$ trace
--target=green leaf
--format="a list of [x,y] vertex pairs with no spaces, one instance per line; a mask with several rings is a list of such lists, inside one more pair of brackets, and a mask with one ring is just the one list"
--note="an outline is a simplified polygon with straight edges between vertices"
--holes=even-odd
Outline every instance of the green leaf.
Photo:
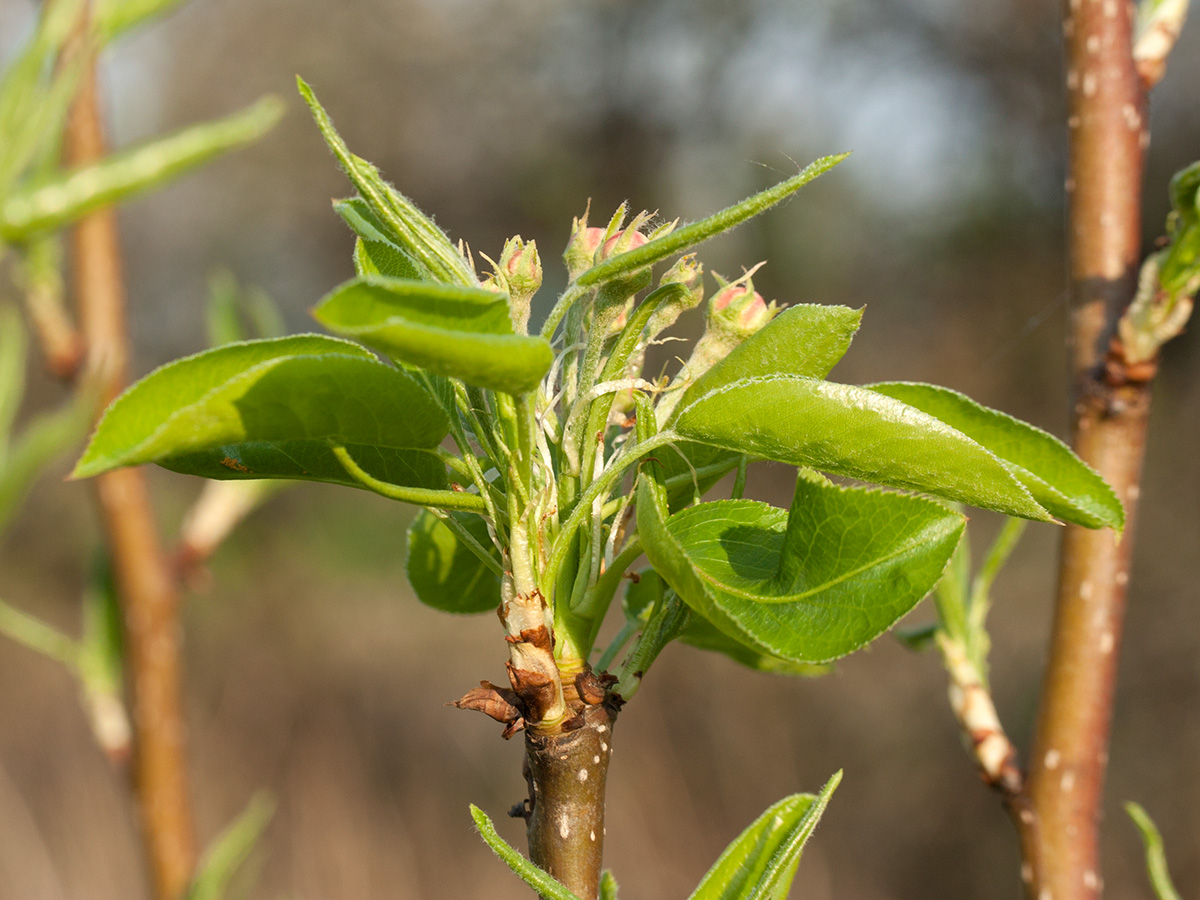
[[787,797],[770,807],[730,844],[690,896],[689,900],[785,900],[804,846],[814,830],[842,776],[840,770],[826,784],[819,795],[797,794]]
[[167,13],[180,4],[181,0],[96,0],[93,11],[94,23],[103,43],[110,42],[127,31],[144,24]]
[[169,364],[150,374],[126,391],[107,410],[72,476],[80,479],[120,466],[157,462],[169,468],[212,477],[259,477],[309,478],[357,485],[332,455],[332,446],[345,445],[364,468],[386,481],[397,481],[392,470],[423,481],[437,470],[444,485],[444,470],[431,469],[430,454],[410,451],[433,450],[448,433],[448,418],[427,391],[412,377],[382,363],[359,345],[333,338],[311,335],[240,343],[214,349]]
[[911,489],[1026,518],[1045,520],[1051,518],[1001,460],[967,436],[939,420],[904,403],[871,390],[785,374],[740,379],[704,394],[679,409],[669,430],[684,439],[705,443],[742,453],[889,486]]
[[24,395],[27,348],[28,342],[21,317],[14,306],[0,306],[0,473],[4,468],[13,424]]
[[846,352],[861,320],[862,311],[840,306],[796,305],[787,308],[761,330],[737,346],[723,359],[705,373],[685,393],[680,405],[685,406],[698,397],[743,378],[780,374],[785,374],[824,378]]
[[1137,803],[1127,802],[1124,807],[1140,833],[1145,851],[1148,874],[1156,896],[1160,900],[1182,900],[1171,880],[1167,865],[1163,842],[1160,832],[1146,811]]
[[334,332],[356,338],[404,362],[481,387],[517,394],[533,390],[549,369],[554,357],[549,343],[541,337],[514,335],[506,297],[487,290],[375,276],[350,280],[326,296],[312,312],[318,321]]
[[465,545],[443,520],[427,510],[421,510],[408,530],[407,573],[418,599],[433,608],[452,613],[475,613],[495,610],[500,602],[499,554],[489,536],[486,523],[476,514],[450,513],[456,521],[496,562],[494,569],[489,567]]
[[[831,666],[794,662],[769,655],[749,646],[722,632],[693,609],[677,640],[698,649],[720,653],[748,668],[768,673],[806,677],[823,675],[832,670]],[[625,616],[637,625],[642,624],[647,610],[660,599],[667,588],[661,577],[651,568],[639,573],[638,579],[629,584],[623,602]]]
[[796,175],[698,222],[682,227],[632,250],[613,256],[583,273],[576,281],[581,286],[597,285],[678,254],[763,212],[790,196],[802,187],[845,159],[849,153],[819,158]]
[[665,520],[644,479],[639,482],[637,512],[646,557],[686,603],[728,636],[774,657],[801,663],[824,663],[854,651],[887,630],[937,584],[965,526],[962,516],[931,501],[902,494],[834,486],[814,473],[801,471],[790,512],[750,500],[719,501],[690,507]]
[[370,211],[384,239],[402,248],[423,266],[436,281],[473,287],[477,281],[469,265],[446,235],[406,197],[384,182],[375,167],[352,153],[334,127],[332,121],[307,84],[298,76],[298,89],[309,107],[324,138]]
[[415,280],[427,280],[427,275],[423,269],[402,250],[389,242],[383,241],[368,241],[358,238],[355,244],[354,257],[356,273],[361,276],[381,275],[390,277]]
[[1000,412],[983,406],[961,394],[946,388],[926,384],[893,382],[867,386],[873,391],[896,399],[932,416],[963,433],[1002,460],[1038,503],[1056,517],[1092,528],[1109,526],[1119,531],[1124,523],[1124,509],[1109,485],[1057,438],[1033,426]]
[[4,529],[14,515],[34,482],[54,461],[74,447],[86,434],[91,423],[95,408],[91,392],[85,391],[76,395],[69,404],[53,411],[42,413],[28,423],[10,447],[8,452],[0,462],[0,532]]
[[107,157],[95,163],[16,190],[0,203],[0,239],[17,240],[39,231],[59,228],[95,209],[106,206],[163,183],[225,152],[257,140],[277,122],[283,112],[279,99],[267,97],[240,112],[221,120],[190,127],[174,134]]
[[618,887],[614,874],[609,870],[604,870],[601,876],[599,888],[599,900],[618,900]]
[[264,792],[254,795],[246,808],[236,820],[222,832],[205,853],[197,868],[197,872],[186,894],[186,900],[223,900],[227,895],[230,883],[249,857],[274,812],[274,803]]
[[575,894],[549,874],[535,865],[499,836],[490,818],[481,810],[472,804],[469,811],[481,836],[497,856],[545,900],[580,900]]

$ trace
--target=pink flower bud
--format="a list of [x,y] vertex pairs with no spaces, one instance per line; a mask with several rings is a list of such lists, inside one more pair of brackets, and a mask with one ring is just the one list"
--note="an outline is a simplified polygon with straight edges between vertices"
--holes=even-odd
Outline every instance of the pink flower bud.
[[[647,236],[639,231],[627,229],[616,233],[605,242],[597,261],[609,258],[644,245],[648,242]],[[599,231],[601,239],[604,233],[603,229],[589,229],[589,231]]]
[[773,303],[767,304],[761,294],[753,289],[753,284],[748,281],[727,285],[712,297],[709,315],[710,326],[745,338],[761,329],[778,313],[778,307]]

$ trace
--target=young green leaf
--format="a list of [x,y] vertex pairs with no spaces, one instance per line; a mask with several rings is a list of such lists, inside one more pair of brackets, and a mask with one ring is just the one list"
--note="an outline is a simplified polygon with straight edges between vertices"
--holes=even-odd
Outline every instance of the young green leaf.
[[1120,531],[1124,520],[1124,508],[1109,485],[1057,438],[1033,426],[1000,412],[983,406],[961,394],[946,388],[926,384],[892,382],[869,385],[869,389],[907,404],[953,427],[990,451],[1006,464],[1014,476],[1021,481],[1040,505],[1058,518],[1092,528],[1108,526]]
[[396,278],[415,280],[428,280],[426,271],[401,249],[386,241],[368,241],[358,237],[355,243],[354,258],[356,275],[363,276],[381,275]]
[[382,231],[382,238],[400,247],[417,261],[438,281],[473,287],[477,281],[469,265],[445,234],[408,199],[384,182],[376,168],[351,152],[334,127],[332,121],[307,84],[297,77],[298,89],[308,105],[323,136]]
[[824,378],[846,352],[861,320],[862,311],[846,307],[805,304],[788,307],[761,330],[739,345],[688,388],[680,402],[683,407],[695,399],[739,379],[775,374],[785,374]]
[[599,900],[618,900],[618,886],[615,877],[610,870],[604,870],[601,876],[599,888]]
[[689,900],[785,900],[804,846],[813,832],[842,776],[839,770],[826,784],[819,795],[798,794],[787,797],[770,807],[730,844],[690,896]]
[[358,339],[404,362],[481,387],[517,395],[534,389],[549,369],[554,357],[549,343],[541,337],[517,335],[513,331],[506,297],[487,290],[376,276],[355,279],[335,289],[312,311],[317,320],[334,332]]
[[535,865],[499,836],[490,818],[480,809],[472,804],[469,811],[481,836],[497,856],[545,900],[580,900],[575,894],[549,874]]
[[1145,851],[1147,871],[1156,896],[1160,900],[1182,900],[1173,884],[1168,870],[1162,837],[1155,824],[1143,807],[1133,802],[1127,802],[1124,807],[1140,833]]
[[796,175],[698,222],[674,230],[639,247],[613,256],[583,273],[576,281],[581,286],[599,285],[680,253],[714,236],[729,230],[772,207],[845,159],[849,153],[819,158]]
[[414,469],[424,477],[432,471],[423,460],[431,455],[406,452],[434,449],[449,431],[445,412],[414,378],[380,362],[359,345],[333,338],[310,335],[235,344],[194,355],[159,368],[130,388],[108,408],[72,476],[88,477],[113,468],[151,462],[209,477],[275,477],[308,478],[356,484],[332,455],[332,445],[346,445],[362,465],[383,467],[382,480],[395,481],[388,472]]
[[804,466],[883,485],[911,489],[1025,518],[1049,521],[1050,517],[1004,463],[984,447],[947,424],[900,401],[866,389],[785,374],[740,379],[699,396],[678,411],[670,428],[679,437],[758,457]]
[[177,133],[110,156],[94,164],[70,171],[15,191],[0,204],[0,239],[17,240],[39,231],[58,228],[97,208],[108,205],[163,183],[225,152],[257,140],[277,122],[283,111],[279,99],[268,97],[227,118],[191,127]]
[[638,526],[647,558],[689,606],[733,639],[778,658],[803,663],[826,662],[855,651],[888,629],[935,586],[951,556],[965,524],[962,516],[932,501],[906,495],[832,485],[814,472],[800,472],[790,513],[756,501],[733,500],[699,504],[666,518],[643,478],[638,485]]
[[491,568],[464,544],[445,522],[427,510],[421,510],[408,530],[407,575],[419,600],[431,607],[453,613],[474,613],[496,610],[500,603],[500,573],[499,554],[489,536],[486,524],[477,514],[450,513],[459,525],[495,563]]
[[245,809],[234,822],[223,831],[206,851],[197,868],[197,872],[185,896],[185,900],[224,900],[230,883],[249,857],[274,812],[274,802],[266,795],[261,793],[255,795]]
[[[832,666],[795,662],[775,657],[747,645],[720,631],[693,609],[677,640],[698,649],[720,653],[742,665],[755,670],[777,674],[809,677],[822,675],[831,671]],[[624,613],[635,629],[641,625],[645,610],[662,597],[664,590],[669,590],[659,575],[651,568],[638,573],[638,579],[629,584],[623,602]]]

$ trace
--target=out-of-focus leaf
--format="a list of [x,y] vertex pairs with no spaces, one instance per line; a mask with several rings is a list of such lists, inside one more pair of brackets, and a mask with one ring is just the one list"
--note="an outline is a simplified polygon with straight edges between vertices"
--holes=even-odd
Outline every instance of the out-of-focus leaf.
[[549,369],[554,355],[548,342],[540,337],[514,334],[506,297],[487,290],[409,280],[373,276],[355,279],[333,290],[313,311],[315,318],[332,331],[360,340],[402,361],[441,375],[459,378],[470,384],[517,395],[534,389]]
[[9,451],[0,463],[0,533],[4,530],[35,480],[46,467],[77,444],[87,432],[90,425],[93,409],[89,395],[81,393],[68,405],[54,411],[41,414],[28,423],[10,446]]
[[638,525],[647,559],[688,605],[727,635],[774,657],[801,663],[827,662],[856,650],[889,628],[936,585],[962,533],[964,518],[932,501],[906,495],[834,486],[814,473],[800,472],[790,513],[755,501],[735,500],[699,504],[665,519],[644,478],[638,486]]
[[475,613],[495,610],[500,602],[499,554],[488,533],[486,523],[477,515],[451,512],[457,522],[496,562],[494,569],[486,566],[477,555],[465,546],[447,524],[428,510],[421,510],[408,530],[407,573],[418,599],[430,607],[453,613]]
[[689,900],[785,900],[795,873],[803,847],[813,832],[842,776],[840,770],[827,783],[818,795],[798,794],[785,798],[769,808],[730,844],[690,896]]
[[24,394],[27,339],[21,317],[15,308],[6,305],[0,308],[0,478],[2,478],[13,424]]
[[[409,479],[430,476],[429,454],[408,452],[434,449],[448,432],[449,422],[438,404],[414,378],[380,362],[359,345],[333,338],[309,335],[228,345],[171,363],[151,373],[120,396],[107,410],[73,474],[80,479],[117,467],[150,462],[208,477],[306,478],[356,484],[333,455],[333,446],[345,446],[358,463],[381,480],[412,484],[391,476],[410,470]],[[437,481],[446,482],[443,468]]]
[[1040,505],[1059,518],[1092,528],[1108,526],[1120,530],[1124,520],[1124,509],[1110,486],[1057,438],[1033,426],[1000,412],[983,406],[955,391],[927,384],[892,382],[867,386],[872,390],[903,402],[953,427],[996,455],[1025,486]]
[[93,11],[94,25],[102,42],[108,43],[130,30],[165,14],[181,4],[182,0],[94,0]]
[[229,117],[188,128],[174,134],[107,157],[97,162],[15,190],[0,202],[0,239],[18,240],[37,232],[61,227],[97,208],[111,204],[163,183],[227,151],[255,141],[274,125],[283,112],[279,99],[268,97]]
[[601,877],[599,888],[599,896],[600,900],[618,900],[618,887],[614,874],[609,870],[604,870]]
[[975,441],[945,423],[902,402],[867,389],[785,374],[741,379],[704,394],[679,409],[669,429],[683,439],[889,486],[911,489],[1031,519],[1046,520],[1051,518],[1001,460]]
[[1162,837],[1157,827],[1143,807],[1133,802],[1127,802],[1124,807],[1140,833],[1145,851],[1147,869],[1151,884],[1158,900],[1182,900],[1173,884],[1168,870]]
[[472,817],[481,836],[497,856],[545,900],[580,900],[577,896],[561,883],[527,859],[518,851],[500,837],[489,817],[476,806],[471,805],[470,809]]
[[274,802],[264,793],[257,793],[250,801],[246,808],[233,823],[224,830],[206,851],[197,868],[197,872],[186,894],[186,900],[225,900],[231,882],[248,859],[274,812]]

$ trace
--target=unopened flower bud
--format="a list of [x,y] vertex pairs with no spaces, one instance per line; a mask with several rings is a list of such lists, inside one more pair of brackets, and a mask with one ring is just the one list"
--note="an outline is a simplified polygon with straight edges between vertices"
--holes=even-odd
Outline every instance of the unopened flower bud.
[[[597,258],[597,262],[642,246],[649,241],[646,235],[636,229],[626,229],[615,234],[605,242]],[[601,238],[604,232],[600,229],[593,229],[601,232]]]
[[596,253],[604,239],[605,229],[587,226],[587,212],[584,216],[573,220],[571,235],[563,255],[563,259],[571,279],[574,279],[593,265]]
[[507,241],[502,251],[499,262],[496,266],[495,280],[506,286],[510,299],[510,311],[514,327],[519,334],[526,334],[531,301],[542,283],[543,271],[535,241],[524,242],[520,236],[515,236]]
[[711,299],[708,315],[709,329],[728,333],[742,341],[757,332],[777,314],[779,309],[774,302],[767,304],[760,293],[754,290],[752,282],[748,279],[743,283],[736,283],[725,286]]

